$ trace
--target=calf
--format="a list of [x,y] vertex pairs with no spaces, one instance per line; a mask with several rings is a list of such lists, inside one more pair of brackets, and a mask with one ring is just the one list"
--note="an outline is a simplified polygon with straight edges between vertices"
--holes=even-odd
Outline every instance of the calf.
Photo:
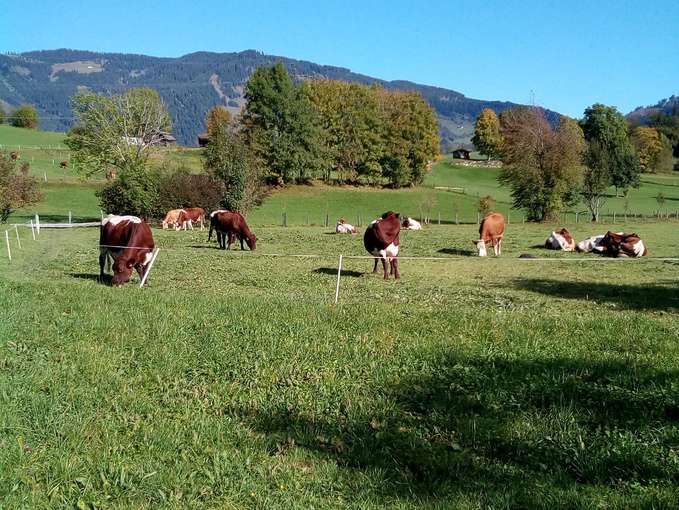
[[499,213],[491,213],[482,220],[479,229],[480,239],[472,242],[477,246],[479,256],[483,257],[487,255],[487,243],[492,243],[495,256],[501,255],[501,245],[505,227],[505,218]]
[[[373,273],[377,272],[377,266],[378,260],[382,261],[384,273],[384,279],[388,279],[388,274],[394,274],[395,279],[400,278],[397,256],[398,256],[400,242],[399,237],[401,226],[401,222],[398,214],[391,211],[383,214],[381,218],[373,221],[366,230],[364,236],[364,245],[367,251],[375,257]],[[390,269],[390,273],[387,272],[387,263],[389,263]]]
[[575,250],[575,243],[573,238],[568,230],[563,228],[558,231],[553,231],[545,243],[545,247],[549,249],[560,250],[571,252]]
[[172,226],[178,231],[182,225],[181,221],[181,217],[184,212],[184,209],[174,209],[169,211],[168,211],[162,223],[162,228],[166,229]]
[[626,234],[614,233],[608,230],[602,241],[605,253],[613,257],[639,257],[648,255],[648,250],[644,243],[636,233]]
[[193,229],[193,223],[197,221],[200,225],[202,231],[204,227],[204,219],[205,211],[201,208],[197,207],[195,208],[187,208],[183,209],[184,213],[180,218],[181,225],[186,229],[187,224],[192,231]]
[[246,242],[251,251],[255,251],[257,238],[248,227],[244,218],[239,212],[227,211],[215,211],[209,216],[211,217],[208,241],[210,241],[213,229],[216,231],[219,247],[223,249],[229,249],[236,237],[240,240],[241,249],[244,250],[243,240]]
[[341,234],[356,234],[358,229],[354,226],[348,223],[342,217],[337,221],[336,228],[336,233]]
[[133,267],[142,278],[152,257],[152,253],[155,246],[151,230],[148,224],[136,216],[120,216],[110,215],[102,220],[100,228],[100,251],[99,260],[101,281],[105,278],[104,266],[113,260],[113,275],[112,284],[118,286],[130,280]]
[[421,224],[417,221],[412,218],[408,217],[406,217],[403,221],[401,225],[404,230],[421,230]]

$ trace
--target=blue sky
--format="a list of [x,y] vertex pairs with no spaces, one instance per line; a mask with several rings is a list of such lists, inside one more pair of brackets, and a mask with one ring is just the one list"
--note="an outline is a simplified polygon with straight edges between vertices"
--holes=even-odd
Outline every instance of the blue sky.
[[679,0],[630,1],[626,0],[458,1],[320,1],[238,2],[209,0],[144,2],[48,0],[28,4],[24,1],[0,0],[0,52],[63,48],[173,56],[201,50],[226,52],[256,49],[267,53],[346,67],[354,71],[389,80],[404,79],[453,89],[475,98],[529,102],[533,93],[536,103],[572,116],[581,116],[585,107],[596,102],[614,105],[625,113],[637,106],[652,104],[679,91]]

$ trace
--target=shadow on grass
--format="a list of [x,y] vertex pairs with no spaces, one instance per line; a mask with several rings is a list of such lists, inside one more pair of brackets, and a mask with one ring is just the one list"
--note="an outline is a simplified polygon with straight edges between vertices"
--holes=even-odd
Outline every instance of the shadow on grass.
[[[313,273],[320,274],[324,274],[336,276],[337,274],[337,268],[325,267],[321,267],[323,268],[318,268],[312,271]],[[350,270],[342,269],[341,276],[344,277],[361,277],[364,273],[356,271]]]
[[522,278],[514,280],[514,287],[528,291],[561,298],[613,303],[626,309],[637,310],[664,310],[674,308],[679,308],[679,290],[676,283],[665,286],[656,284],[650,285],[632,285],[595,282],[581,282],[532,278]]
[[[416,370],[374,390],[363,404],[350,397],[326,413],[314,413],[285,402],[266,410],[242,409],[240,414],[257,429],[267,434],[267,450],[276,456],[293,445],[321,453],[348,472],[358,469],[371,481],[357,487],[356,498],[399,498],[436,501],[455,508],[454,498],[477,503],[473,507],[532,508],[585,508],[589,497],[615,491],[619,484],[655,485],[668,491],[679,478],[679,468],[670,457],[679,429],[679,388],[674,384],[679,373],[619,362],[598,363],[580,359],[522,360],[499,358],[464,358],[445,355],[428,361],[426,368]],[[582,490],[587,483],[597,490]]]
[[100,278],[99,274],[85,273],[69,273],[68,275],[74,278],[87,280],[94,281],[100,283],[104,285],[111,286],[112,284],[112,276],[108,274],[104,274],[103,281]]
[[436,251],[440,253],[452,255],[465,256],[469,257],[478,256],[477,252],[468,249],[450,248],[442,248]]

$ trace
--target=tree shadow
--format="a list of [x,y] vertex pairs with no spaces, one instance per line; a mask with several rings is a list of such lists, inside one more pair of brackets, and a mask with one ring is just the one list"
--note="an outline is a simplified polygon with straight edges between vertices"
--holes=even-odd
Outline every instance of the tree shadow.
[[112,276],[108,274],[104,274],[103,280],[101,280],[99,274],[85,273],[68,273],[68,275],[74,278],[87,280],[96,282],[108,286],[112,286]]
[[[322,267],[314,270],[311,272],[318,274],[325,274],[335,276],[337,275],[337,268]],[[356,271],[350,270],[342,269],[341,274],[342,277],[346,276],[349,277],[361,277],[364,273]]]
[[671,486],[679,480],[679,469],[670,459],[679,418],[679,390],[676,386],[677,371],[660,371],[652,367],[616,362],[599,363],[581,359],[518,360],[492,357],[476,358],[445,355],[428,361],[427,368],[415,369],[392,384],[375,387],[370,404],[354,405],[351,398],[326,414],[310,412],[291,402],[263,410],[242,409],[240,413],[254,428],[267,434],[267,448],[272,455],[278,455],[293,444],[326,456],[346,470],[359,470],[374,483],[364,484],[377,497],[448,501],[451,494],[486,502],[489,508],[504,500],[506,508],[550,508],[549,500],[558,501],[560,496],[575,498],[563,508],[580,507],[590,492],[578,496],[575,483],[613,489],[621,482],[644,485],[655,483]]
[[470,257],[478,256],[477,252],[468,249],[450,248],[442,248],[438,250],[437,249],[437,253],[441,253],[445,254]]
[[613,303],[625,309],[638,310],[665,310],[679,307],[679,291],[675,282],[668,282],[668,285],[636,285],[616,284],[597,282],[582,282],[533,278],[520,278],[513,281],[513,287],[523,290],[561,298]]

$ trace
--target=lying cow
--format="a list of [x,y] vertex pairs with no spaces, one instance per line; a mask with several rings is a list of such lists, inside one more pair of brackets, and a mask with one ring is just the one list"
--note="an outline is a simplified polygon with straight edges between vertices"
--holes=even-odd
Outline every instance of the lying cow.
[[168,211],[162,223],[162,229],[168,229],[169,227],[173,227],[178,231],[182,226],[181,217],[184,212],[185,214],[185,209],[175,209]]
[[575,243],[573,237],[567,229],[563,228],[558,231],[553,231],[545,243],[545,247],[549,249],[560,250],[568,252],[571,252],[575,250]]
[[[602,235],[598,235],[592,236],[581,241],[576,245],[576,251],[581,252],[587,253],[592,252],[601,254],[607,250],[603,244],[603,240],[606,235]],[[618,232],[617,235],[622,235],[622,232]]]
[[401,227],[405,230],[421,230],[421,226],[420,222],[417,221],[410,217],[406,217],[402,222]]
[[183,213],[180,215],[179,221],[182,227],[185,229],[188,227],[193,231],[193,223],[198,222],[202,231],[204,227],[204,219],[205,211],[201,208],[197,207],[195,208],[186,208],[182,209]]
[[[382,261],[384,273],[384,279],[388,279],[388,274],[393,274],[396,279],[400,278],[397,256],[398,256],[400,242],[399,237],[401,225],[400,219],[398,214],[391,211],[383,214],[381,218],[373,221],[366,230],[364,236],[364,245],[367,251],[375,257],[373,273],[377,272],[378,259]],[[390,273],[387,272],[387,262],[390,267]]]
[[501,255],[501,245],[505,228],[505,220],[502,214],[498,213],[490,213],[482,221],[479,228],[480,239],[472,242],[477,246],[479,256],[483,257],[487,256],[487,244],[491,243],[493,247],[495,256]]
[[120,216],[110,215],[102,220],[100,228],[100,253],[99,257],[100,273],[100,280],[103,281],[105,276],[104,267],[108,261],[109,269],[113,259],[113,276],[112,283],[117,286],[130,281],[133,267],[142,278],[152,257],[152,253],[155,246],[151,230],[148,224],[136,216]]
[[211,217],[208,239],[209,243],[213,230],[216,231],[218,243],[221,249],[230,249],[231,245],[237,237],[240,241],[241,249],[244,250],[243,240],[246,242],[251,251],[255,251],[257,238],[248,227],[244,218],[239,212],[227,211],[221,211],[211,212],[210,219]]
[[346,222],[346,219],[341,218],[337,221],[336,228],[336,234],[356,234],[358,229],[354,226]]
[[648,250],[645,244],[636,233],[628,234],[615,233],[608,231],[602,240],[602,244],[604,248],[604,253],[613,257],[640,257],[648,255]]

